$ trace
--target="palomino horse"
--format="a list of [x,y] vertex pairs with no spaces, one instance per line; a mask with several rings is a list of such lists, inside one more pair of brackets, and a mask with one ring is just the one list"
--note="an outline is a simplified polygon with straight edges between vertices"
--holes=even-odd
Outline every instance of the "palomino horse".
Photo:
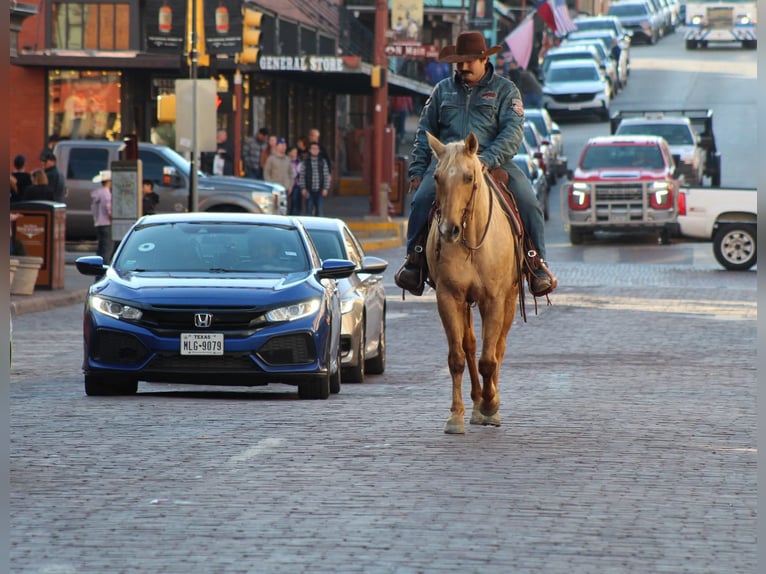
[[[516,238],[498,198],[486,182],[478,152],[477,137],[472,133],[463,141],[444,144],[428,132],[429,144],[438,160],[434,175],[436,187],[436,213],[428,235],[426,251],[430,277],[435,287],[438,310],[448,341],[448,363],[452,379],[452,395],[451,414],[445,426],[445,433],[465,433],[464,416],[465,410],[462,398],[462,378],[467,361],[470,379],[473,408],[470,423],[500,426],[498,383],[499,368],[504,357],[507,335],[513,322],[521,278],[516,265]],[[471,308],[474,303],[478,306],[482,322],[482,348],[477,370],[476,355],[476,339]],[[479,373],[484,384],[479,384]]]

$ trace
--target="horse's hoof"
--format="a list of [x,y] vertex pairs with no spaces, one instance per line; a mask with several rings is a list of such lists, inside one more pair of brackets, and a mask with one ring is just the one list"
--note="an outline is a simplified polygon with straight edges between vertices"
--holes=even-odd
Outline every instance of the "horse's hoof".
[[483,401],[479,407],[480,414],[486,419],[494,417],[498,413],[500,404],[499,398],[490,402]]
[[481,424],[487,426],[493,426],[497,427],[501,426],[500,417],[499,412],[496,413],[490,416],[484,416]]
[[448,434],[465,434],[465,426],[461,416],[460,418],[454,417],[450,417],[447,422],[445,426],[444,432]]
[[472,410],[472,414],[470,420],[470,424],[479,425],[484,424],[485,417],[481,413],[478,407],[474,406]]

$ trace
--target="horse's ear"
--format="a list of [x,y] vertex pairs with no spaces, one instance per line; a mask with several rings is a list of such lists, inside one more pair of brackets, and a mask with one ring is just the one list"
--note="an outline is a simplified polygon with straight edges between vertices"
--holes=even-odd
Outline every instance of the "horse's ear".
[[478,147],[478,140],[476,136],[473,132],[470,132],[467,137],[465,141],[465,146],[468,154],[473,155],[477,153]]
[[430,132],[426,132],[427,138],[430,146],[437,158],[441,158],[445,151],[446,147],[445,145],[441,143],[439,139],[431,134]]

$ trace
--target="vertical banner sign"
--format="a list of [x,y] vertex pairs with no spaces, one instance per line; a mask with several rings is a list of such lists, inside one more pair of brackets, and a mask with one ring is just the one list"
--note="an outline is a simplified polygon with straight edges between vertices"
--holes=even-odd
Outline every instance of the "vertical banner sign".
[[423,12],[423,0],[393,0],[391,14],[391,24],[393,35],[393,42],[396,44],[422,44]]
[[112,239],[116,241],[122,240],[132,225],[142,214],[142,160],[127,160],[125,161],[112,161],[110,167],[112,174]]
[[471,26],[478,29],[482,29],[491,28],[493,24],[493,0],[472,0],[471,20]]
[[204,30],[207,54],[225,54],[232,57],[242,51],[242,0],[206,0],[204,7]]
[[181,54],[185,51],[185,42],[187,11],[187,0],[156,0],[147,3],[143,12],[144,16],[144,29],[146,30],[147,52]]

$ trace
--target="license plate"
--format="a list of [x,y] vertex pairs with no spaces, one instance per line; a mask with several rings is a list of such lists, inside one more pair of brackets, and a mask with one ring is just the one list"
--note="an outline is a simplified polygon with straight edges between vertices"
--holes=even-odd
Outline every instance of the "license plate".
[[223,355],[224,351],[224,337],[223,333],[182,333],[180,343],[180,355]]
[[581,109],[583,105],[579,104],[571,104],[567,107],[571,111],[576,111]]

